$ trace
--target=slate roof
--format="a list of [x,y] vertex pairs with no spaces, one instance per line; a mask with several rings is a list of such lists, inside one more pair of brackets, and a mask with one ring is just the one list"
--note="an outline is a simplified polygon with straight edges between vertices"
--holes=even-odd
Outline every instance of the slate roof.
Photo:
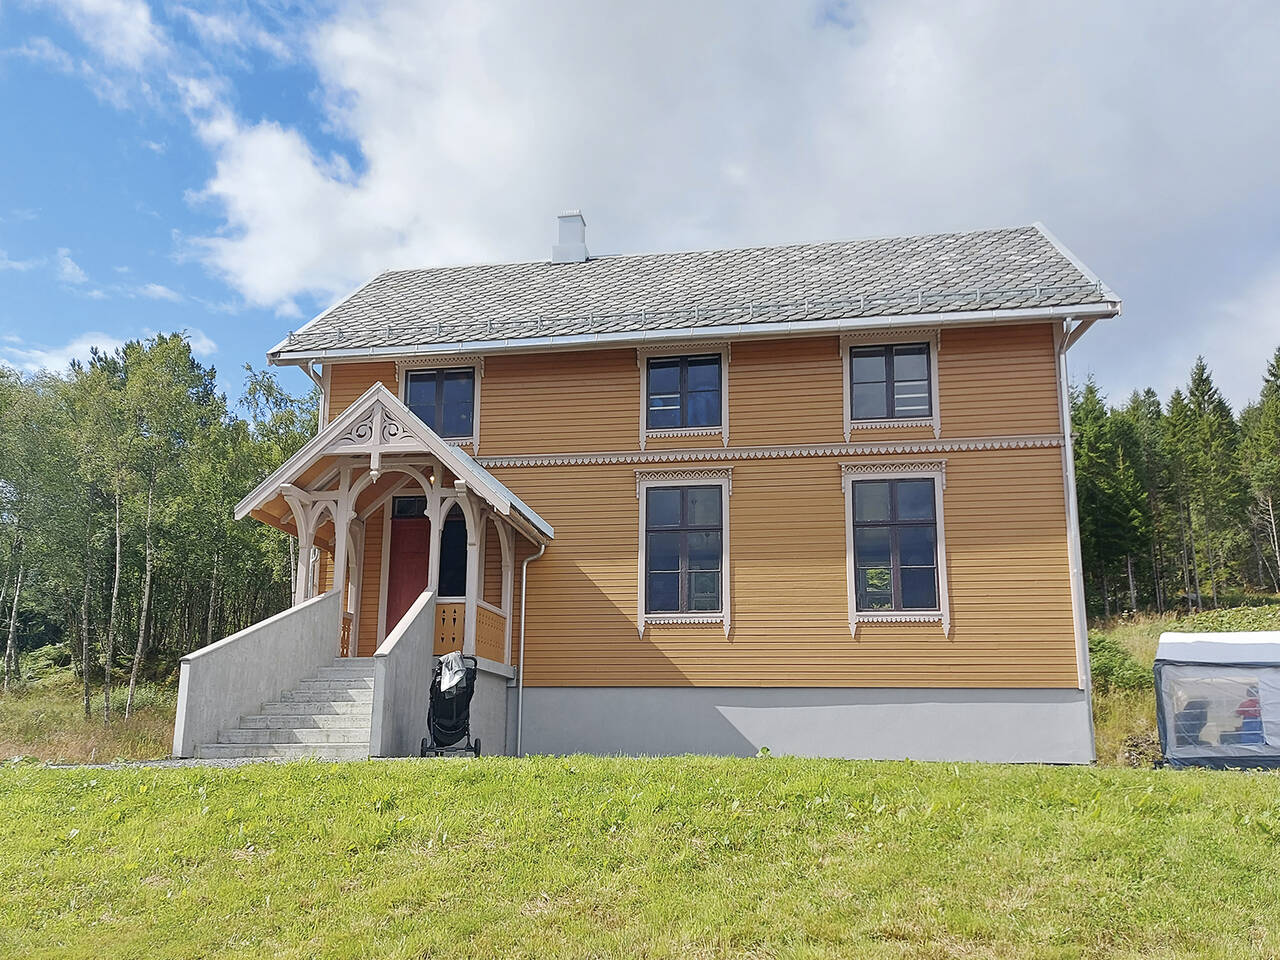
[[328,352],[471,343],[793,321],[1070,306],[1118,301],[1115,295],[1038,225],[972,232],[724,250],[608,256],[577,263],[534,262],[385,271],[284,340],[270,354],[273,359]]

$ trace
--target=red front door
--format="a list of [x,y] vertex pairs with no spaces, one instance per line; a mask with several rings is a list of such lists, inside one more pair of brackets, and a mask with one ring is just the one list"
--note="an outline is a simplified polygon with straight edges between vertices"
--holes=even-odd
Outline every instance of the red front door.
[[412,604],[427,586],[429,554],[429,520],[424,516],[396,516],[393,513],[389,551],[386,617],[386,634],[389,635]]

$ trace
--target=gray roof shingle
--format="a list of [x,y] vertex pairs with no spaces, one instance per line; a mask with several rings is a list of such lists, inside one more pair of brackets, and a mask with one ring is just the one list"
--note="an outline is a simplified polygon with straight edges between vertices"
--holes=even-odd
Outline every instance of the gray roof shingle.
[[609,256],[576,263],[535,262],[386,271],[291,335],[270,353],[273,359],[336,351],[352,351],[550,337],[713,327],[725,325],[1094,304],[1119,299],[1038,225],[961,233],[724,250]]

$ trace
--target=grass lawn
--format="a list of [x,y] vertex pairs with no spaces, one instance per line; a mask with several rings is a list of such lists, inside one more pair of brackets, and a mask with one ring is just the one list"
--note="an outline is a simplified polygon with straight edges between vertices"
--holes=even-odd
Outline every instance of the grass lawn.
[[1258,774],[761,759],[609,759],[573,757],[293,764],[222,769],[53,769],[25,763],[0,769],[0,956],[43,957],[829,957],[1244,957],[1280,955],[1280,777]]

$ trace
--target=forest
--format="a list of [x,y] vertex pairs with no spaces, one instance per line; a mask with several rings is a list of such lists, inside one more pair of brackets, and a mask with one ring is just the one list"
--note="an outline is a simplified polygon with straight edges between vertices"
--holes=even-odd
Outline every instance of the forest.
[[[182,655],[283,609],[289,601],[296,542],[263,523],[233,520],[234,504],[316,432],[319,391],[292,396],[271,373],[245,366],[241,398],[233,403],[218,389],[215,369],[196,360],[184,335],[176,333],[133,342],[60,371],[26,375],[0,366],[0,646],[4,651],[4,689],[21,677],[21,657],[45,647],[62,650],[82,687],[85,714],[128,715],[139,681],[171,681]],[[1091,615],[1109,617],[1125,611],[1193,612],[1239,600],[1241,594],[1280,592],[1280,354],[1276,350],[1256,400],[1235,414],[1202,359],[1195,362],[1186,385],[1162,399],[1152,388],[1134,392],[1122,405],[1110,405],[1091,380],[1075,387],[1071,397],[1084,572]]]
[[82,684],[85,712],[128,716],[139,681],[169,679],[182,655],[285,608],[289,599],[294,540],[258,522],[232,520],[233,508],[243,495],[316,432],[318,389],[300,398],[284,391],[273,374],[245,367],[242,397],[233,407],[217,387],[215,369],[194,359],[186,336],[177,333],[129,343],[112,353],[95,352],[86,363],[73,362],[66,371],[24,375],[0,365],[0,643],[4,650],[4,690],[21,675],[20,658],[27,652],[57,643],[69,652],[71,665]]
[[1258,397],[1234,414],[1201,357],[1193,364],[1187,384],[1163,400],[1153,389],[1135,390],[1121,406],[1109,405],[1091,379],[1072,391],[1072,418],[1083,566],[1091,614],[1109,617],[1122,611],[1194,612],[1239,601],[1241,594],[1280,592],[1280,356],[1279,348],[1269,362]]

